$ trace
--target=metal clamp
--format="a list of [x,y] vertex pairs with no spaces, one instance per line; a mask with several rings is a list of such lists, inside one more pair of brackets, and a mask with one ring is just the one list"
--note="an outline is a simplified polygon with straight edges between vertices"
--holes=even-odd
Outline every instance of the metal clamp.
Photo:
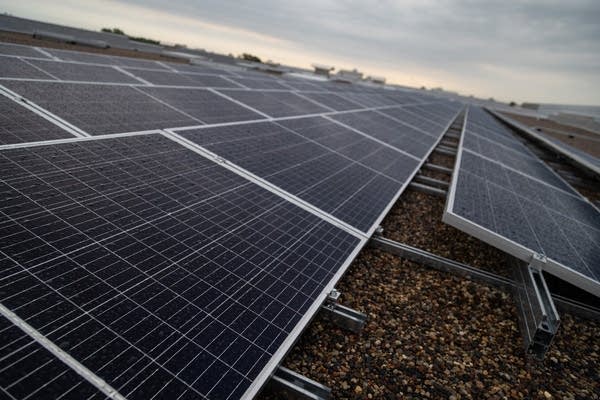
[[341,305],[338,303],[341,293],[334,289],[328,296],[321,309],[326,318],[340,327],[355,333],[357,333],[361,331],[366,323],[367,315],[363,313]]

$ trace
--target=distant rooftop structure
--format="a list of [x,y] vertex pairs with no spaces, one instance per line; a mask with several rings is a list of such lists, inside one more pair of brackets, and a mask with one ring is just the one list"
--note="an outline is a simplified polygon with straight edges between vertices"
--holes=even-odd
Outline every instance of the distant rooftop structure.
[[385,84],[386,80],[386,78],[381,76],[368,76],[366,79],[367,81],[378,84]]
[[315,63],[311,65],[314,69],[314,73],[318,75],[321,75],[329,77],[330,76],[330,72],[334,70],[334,67],[332,66],[321,64]]
[[358,71],[356,68],[352,70],[347,70],[341,69],[335,74],[331,76],[331,79],[336,81],[348,83],[353,83],[362,80],[363,76],[363,73]]

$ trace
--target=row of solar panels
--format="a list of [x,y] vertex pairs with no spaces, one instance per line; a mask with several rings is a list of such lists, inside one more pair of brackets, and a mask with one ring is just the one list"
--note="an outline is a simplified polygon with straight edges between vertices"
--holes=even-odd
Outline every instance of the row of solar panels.
[[0,31],[14,32],[32,35],[36,34],[46,36],[55,35],[68,41],[73,41],[81,44],[90,45],[98,47],[111,47],[125,49],[159,53],[163,50],[161,46],[134,41],[129,40],[128,36],[110,33],[93,31],[65,26],[17,17],[5,14],[0,15]]
[[595,295],[600,296],[600,212],[596,207],[574,190],[553,171],[544,164],[517,139],[510,130],[481,108],[471,107],[468,112],[455,171],[443,220],[525,261],[530,261],[534,255],[546,257],[545,270]]
[[[223,91],[169,87],[4,79],[7,96],[2,96],[2,136],[22,144],[0,146],[0,264],[0,336],[0,390],[10,398],[203,398],[218,399],[252,397],[268,378],[383,217],[460,111],[460,104],[399,92],[324,84],[317,101],[294,91],[236,90]],[[58,131],[80,137],[49,142]],[[169,127],[154,132],[120,133]],[[360,97],[358,109],[346,109]]]
[[[413,93],[380,90],[364,87],[357,91],[353,86],[325,81],[303,79],[288,75],[277,78],[270,77],[262,73],[209,63],[198,65],[172,63],[63,50],[38,48],[12,44],[0,44],[0,54],[13,57],[11,60],[3,60],[1,74],[4,78],[16,78],[73,81],[104,82],[128,84],[145,84],[190,87],[204,87],[239,88],[306,91],[335,91],[354,92],[358,106],[363,102],[371,103],[375,101],[382,105],[402,99],[418,99],[420,95]],[[379,100],[369,98],[369,92],[385,96]]]
[[491,111],[499,118],[514,126],[522,132],[534,139],[544,144],[555,152],[564,156],[572,160],[577,164],[597,175],[600,176],[600,158],[594,156],[584,151],[574,147],[560,140],[554,138],[541,132],[538,132],[508,116],[497,111]]

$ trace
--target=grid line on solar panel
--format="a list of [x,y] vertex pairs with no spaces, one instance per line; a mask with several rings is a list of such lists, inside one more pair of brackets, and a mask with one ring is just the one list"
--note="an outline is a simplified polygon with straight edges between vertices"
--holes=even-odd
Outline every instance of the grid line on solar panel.
[[114,65],[124,67],[144,68],[167,71],[167,69],[154,61],[135,58],[124,57],[89,53],[56,49],[46,49],[47,52],[60,60],[65,61],[80,63],[102,65]]
[[303,92],[302,95],[306,97],[323,105],[333,109],[337,111],[344,111],[360,109],[365,108],[361,105],[346,99],[338,94],[333,93],[321,92]]
[[95,65],[83,64],[66,62],[49,60],[29,60],[28,63],[47,73],[56,79],[66,81],[108,82],[117,83],[122,83],[139,84],[140,82],[132,77],[119,71],[111,66]]
[[309,114],[316,114],[329,111],[328,110],[314,103],[291,92],[287,92],[283,91],[279,92],[240,90],[219,90],[218,92],[236,100],[272,117],[282,117]]
[[51,75],[22,59],[14,57],[4,57],[0,57],[0,78],[36,79],[51,80],[56,79]]
[[375,111],[393,120],[409,126],[427,135],[438,138],[440,134],[444,133],[444,126],[436,122],[425,119],[421,116],[404,109],[403,107],[395,107]]
[[208,66],[195,64],[193,65],[189,64],[175,63],[167,63],[166,65],[176,71],[181,72],[195,74],[202,74],[225,75],[231,75],[230,71],[223,68],[217,68],[221,65],[215,63],[214,66]]
[[[193,203],[174,210],[168,207],[150,223],[135,222],[131,229],[114,228],[119,234],[105,237],[103,232],[80,231],[93,240],[89,244],[72,250],[56,240],[47,241],[60,252],[51,264],[36,254],[23,258],[20,251],[3,241],[2,251],[19,258],[18,267],[28,269],[11,273],[9,289],[2,300],[48,338],[58,343],[128,398],[147,398],[157,394],[175,396],[185,393],[213,398],[242,395],[298,322],[311,303],[357,245],[358,239],[254,185],[239,185],[239,177],[196,155],[193,164],[207,164],[222,175],[233,175],[232,190],[221,187],[218,198]],[[161,155],[159,149],[177,145],[160,136],[146,135],[126,138],[76,142],[69,147],[67,153],[75,152],[76,158],[91,145],[103,144],[115,164],[148,150],[154,160],[163,166],[167,160],[186,165],[184,154],[195,155],[186,149],[180,154]],[[37,150],[36,157],[49,159],[55,170],[68,172],[54,165],[62,156],[53,152],[46,154],[49,145],[20,151]],[[37,224],[21,226],[28,221],[20,219],[21,233],[37,239],[42,237]],[[129,177],[139,175],[139,180],[146,181],[144,168],[127,168]],[[87,218],[63,219],[72,229],[81,226]],[[4,149],[0,155],[17,158],[19,164],[24,161],[21,154]],[[102,146],[91,150],[92,159],[101,161]],[[12,184],[27,175],[22,170],[10,177]],[[104,215],[98,206],[88,203],[86,207]],[[162,194],[173,193],[171,188],[158,188]],[[25,185],[20,191],[29,195],[30,186]],[[195,181],[207,175],[204,167]],[[138,373],[133,376],[128,372],[133,365]],[[45,213],[51,218],[55,209]],[[196,183],[204,188],[207,181]],[[38,248],[25,253],[39,253]],[[240,299],[231,300],[234,293]],[[119,354],[129,354],[126,360]]]
[[312,102],[325,109],[329,112],[333,112],[338,111],[333,108],[316,100],[313,98],[307,96],[306,97],[304,93],[296,92],[293,93],[300,97]]
[[356,130],[416,159],[423,157],[430,149],[437,139],[411,127],[403,123],[393,120],[374,111],[359,111],[349,113],[332,115],[328,117],[351,128]]
[[9,98],[0,93],[0,145],[5,145],[19,143],[23,143],[74,137],[70,133]]
[[[327,137],[333,127],[335,133],[344,136],[366,138],[320,117],[273,122],[262,122],[231,126],[201,128],[188,130],[178,130],[177,134],[217,156],[227,160],[251,174],[322,210],[335,218],[339,218],[337,214],[348,202],[363,212],[345,212],[345,216],[363,215],[355,220],[347,219],[342,221],[364,232],[368,231],[379,215],[403,185],[404,181],[416,168],[418,162],[395,151],[378,153],[378,160],[369,159],[377,148],[354,159],[350,156],[358,154],[356,148],[349,152],[331,142]],[[370,188],[368,184],[378,176],[391,175],[378,181],[387,183],[390,189],[386,196],[382,196],[368,200],[370,194],[356,195]],[[383,146],[373,141],[381,151]],[[387,162],[381,162],[385,154]]]
[[407,179],[414,167],[414,160],[395,150],[381,145],[368,137],[359,134],[337,123],[323,117],[311,117],[306,118],[278,121],[276,123],[309,140],[317,143],[349,159],[401,183]]
[[[141,87],[140,85],[137,89],[153,97],[190,116],[203,123],[210,124],[250,120],[257,120],[262,119],[262,116],[245,107],[229,100],[219,95],[217,91],[202,89],[167,88],[161,87]],[[198,125],[197,123],[187,125]]]
[[[526,147],[521,143],[517,139],[514,135],[503,135],[504,140],[500,142],[495,141],[498,137],[493,138],[481,137],[469,130],[470,124],[467,122],[467,128],[464,135],[463,145],[467,150],[475,152],[481,156],[501,164],[507,167],[568,192],[576,194],[573,188],[569,185],[557,174]],[[492,127],[499,129],[501,126],[497,120],[492,119],[488,121]],[[501,152],[497,146],[501,146],[505,149]]]
[[292,78],[285,76],[281,77],[285,79],[284,84],[289,87],[293,90],[300,91],[309,91],[322,90],[322,82],[318,81],[310,81],[305,79],[299,78]]
[[217,75],[188,74],[179,72],[163,71],[141,69],[127,68],[127,71],[149,83],[155,85],[172,86],[195,87],[214,87],[225,88],[238,87],[238,86],[223,78]]
[[131,86],[79,83],[12,81],[4,81],[3,85],[32,102],[54,114],[86,132],[93,135],[150,130],[169,127],[198,125],[198,120],[189,117],[171,107],[161,103]]
[[229,79],[247,88],[252,89],[265,89],[286,90],[290,90],[290,88],[281,84],[281,83],[276,80],[272,78],[266,78],[262,79],[252,78],[230,77]]
[[465,144],[464,150],[470,153],[476,154],[481,157],[487,160],[501,165],[517,173],[525,175],[541,183],[555,187],[560,190],[579,197],[574,190],[551,171],[540,161],[517,156],[507,151],[499,152],[492,146],[483,146],[478,149]]
[[48,59],[51,58],[34,47],[15,44],[5,43],[0,43],[0,54],[5,55],[24,57],[33,58]]
[[0,347],[0,393],[3,392],[7,398],[18,399],[30,397],[45,398],[78,399],[94,395],[101,395],[100,391],[93,386],[18,327],[3,316],[0,316],[0,335],[3,341]]

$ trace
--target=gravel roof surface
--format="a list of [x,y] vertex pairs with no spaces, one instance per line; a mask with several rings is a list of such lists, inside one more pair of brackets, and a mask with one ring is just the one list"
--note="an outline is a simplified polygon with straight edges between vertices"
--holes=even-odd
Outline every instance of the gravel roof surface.
[[454,159],[456,158],[446,155],[435,152],[433,152],[428,159],[428,161],[434,164],[446,167],[452,169],[454,168]]
[[518,331],[516,310],[511,296],[503,291],[426,268],[375,249],[365,249],[340,282],[343,304],[367,313],[367,325],[361,334],[350,334],[319,318],[313,322],[284,361],[285,366],[332,388],[332,399],[505,399],[598,399],[600,395],[600,323],[576,318],[566,314],[562,315],[562,326],[544,365],[528,364],[524,355],[521,336]]
[[[583,129],[559,123],[548,119],[531,117],[504,112],[505,115],[529,126],[540,128],[543,133],[555,139],[561,140],[563,142],[588,153],[596,157],[600,157],[600,136],[596,134]],[[573,134],[570,136],[565,133]]]
[[449,175],[445,173],[425,168],[422,168],[420,172],[422,175],[436,179],[450,183],[450,175]]
[[506,261],[506,254],[482,242],[477,239],[446,224],[441,221],[445,203],[444,199],[408,189],[400,198],[383,221],[384,237],[416,247],[423,249],[441,256],[508,277],[512,277],[512,273]]

